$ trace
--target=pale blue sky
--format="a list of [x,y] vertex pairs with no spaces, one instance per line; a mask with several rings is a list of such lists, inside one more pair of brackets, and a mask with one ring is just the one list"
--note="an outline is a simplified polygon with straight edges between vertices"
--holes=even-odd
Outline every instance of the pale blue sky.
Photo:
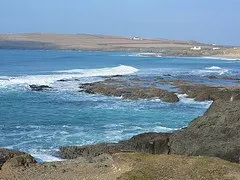
[[194,40],[198,40],[204,42],[240,45],[240,0],[0,0],[0,33],[20,33],[31,32],[54,33],[83,33],[106,34],[131,36],[134,35],[149,37],[155,37],[175,39]]

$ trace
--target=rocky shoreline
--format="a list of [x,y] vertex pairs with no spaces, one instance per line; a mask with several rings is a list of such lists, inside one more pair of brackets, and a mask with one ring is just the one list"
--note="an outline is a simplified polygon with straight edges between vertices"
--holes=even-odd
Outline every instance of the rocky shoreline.
[[[175,91],[171,92],[158,87],[158,84],[169,84],[174,88],[178,89],[178,93],[186,94],[190,97],[198,101],[212,100],[213,103],[204,115],[193,120],[187,127],[180,130],[169,133],[158,133],[152,132],[137,135],[128,140],[124,140],[117,143],[103,143],[94,145],[78,146],[70,146],[60,147],[60,157],[69,160],[61,162],[37,164],[33,157],[25,153],[17,151],[4,149],[0,149],[0,179],[14,179],[15,176],[27,179],[26,176],[31,175],[31,179],[38,179],[39,171],[46,174],[47,179],[53,178],[60,179],[68,175],[69,179],[73,179],[80,177],[87,179],[93,179],[98,176],[102,179],[131,179],[130,176],[138,177],[138,170],[154,160],[159,159],[160,161],[166,158],[169,160],[166,167],[162,165],[166,170],[169,167],[176,168],[174,161],[177,164],[183,160],[189,164],[192,162],[200,163],[207,162],[206,167],[196,167],[203,169],[214,164],[217,169],[212,169],[211,173],[219,171],[219,174],[209,175],[207,171],[200,176],[208,178],[222,177],[222,179],[238,179],[240,176],[240,165],[235,163],[240,163],[240,86],[227,87],[221,86],[211,86],[200,84],[193,84],[183,80],[165,80],[161,78],[147,86],[142,84],[143,80],[134,78],[130,83],[126,80],[113,77],[105,79],[105,81],[80,85],[80,91],[92,94],[96,93],[111,96],[121,97],[124,99],[149,99],[158,98],[164,101],[172,103],[179,101]],[[37,86],[31,85],[32,90],[39,91],[52,88],[50,87]],[[185,169],[188,174],[183,174],[181,179],[190,179],[190,173]],[[224,176],[220,175],[220,170],[224,167],[225,172]],[[212,160],[210,157],[216,157],[224,160],[216,159]],[[138,154],[140,153],[148,153],[149,155]],[[139,162],[144,162],[140,167]],[[79,165],[84,171],[79,170]],[[154,167],[156,171],[160,170],[156,167]],[[152,177],[152,175],[146,174],[146,176]],[[227,161],[233,162],[229,165]],[[173,165],[168,165],[170,161]],[[196,166],[191,166],[188,168],[193,168]],[[9,171],[13,172],[13,177]],[[135,171],[135,175],[130,173]],[[218,167],[220,162],[221,168]],[[170,173],[167,177],[171,177]],[[233,171],[228,170],[233,168]],[[75,174],[71,176],[74,171]],[[51,174],[52,171],[56,172]]]
[[[101,154],[111,154],[123,152],[140,152],[156,154],[172,154],[194,156],[209,156],[218,157],[232,162],[239,163],[240,161],[240,107],[239,91],[232,90],[226,91],[219,90],[219,93],[215,89],[216,97],[214,93],[210,92],[213,98],[208,94],[203,96],[202,100],[215,99],[218,95],[225,97],[222,99],[216,99],[205,114],[204,115],[193,120],[188,127],[172,133],[146,133],[135,136],[128,140],[122,141],[118,143],[108,143],[86,146],[78,146],[60,147],[60,153],[63,158],[73,159],[79,157],[92,158]],[[197,98],[200,95],[196,95]]]

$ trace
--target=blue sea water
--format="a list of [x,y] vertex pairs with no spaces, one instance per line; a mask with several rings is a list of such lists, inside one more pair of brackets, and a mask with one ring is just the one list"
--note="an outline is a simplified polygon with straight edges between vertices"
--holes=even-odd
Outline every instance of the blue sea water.
[[[108,97],[100,95],[90,95],[79,91],[79,85],[83,83],[103,80],[103,76],[121,75],[132,76],[137,76],[148,78],[170,74],[172,78],[189,80],[195,83],[203,83],[217,85],[239,85],[239,81],[233,80],[209,79],[204,76],[210,75],[239,77],[240,73],[240,61],[236,60],[201,58],[152,57],[142,57],[134,53],[112,52],[84,52],[62,51],[39,51],[17,50],[0,50],[0,147],[5,147],[25,151],[30,153],[41,161],[48,161],[57,160],[57,153],[59,146],[72,145],[80,145],[91,144],[101,142],[116,142],[120,140],[129,138],[139,133],[152,131],[159,132],[166,132],[185,127],[193,119],[203,114],[212,102],[197,102],[187,98],[183,95],[179,95],[181,100],[177,103],[166,103],[159,100],[124,100],[114,97]],[[48,91],[35,92],[30,90],[29,84],[48,85],[54,88]],[[59,82],[63,79],[70,81]]]

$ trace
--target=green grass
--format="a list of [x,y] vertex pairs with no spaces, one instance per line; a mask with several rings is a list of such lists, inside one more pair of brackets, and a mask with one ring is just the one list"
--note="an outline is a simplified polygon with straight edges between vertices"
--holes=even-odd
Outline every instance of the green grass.
[[240,180],[240,165],[238,164],[231,163],[227,161],[222,160],[218,158],[204,157],[191,157],[171,155],[157,155],[135,154],[130,155],[125,155],[123,158],[127,161],[131,161],[133,169],[119,177],[119,180],[180,180],[213,180],[217,179],[222,180]]

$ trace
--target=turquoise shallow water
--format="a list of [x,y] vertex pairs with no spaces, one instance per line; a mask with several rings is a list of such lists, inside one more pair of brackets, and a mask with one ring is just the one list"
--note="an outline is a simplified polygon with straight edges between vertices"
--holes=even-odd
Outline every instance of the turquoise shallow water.
[[[203,76],[210,75],[239,77],[240,69],[240,61],[225,60],[221,59],[189,58],[140,57],[133,53],[107,52],[75,52],[53,51],[38,51],[0,50],[0,147],[5,147],[22,150],[30,153],[40,160],[47,161],[56,160],[55,156],[59,146],[66,145],[79,145],[90,144],[100,142],[113,142],[128,138],[139,133],[151,131],[162,132],[171,131],[185,126],[193,119],[198,116],[203,114],[209,106],[211,102],[196,102],[181,95],[180,102],[171,104],[162,102],[158,100],[142,100],[132,101],[98,95],[90,95],[78,92],[78,87],[80,83],[97,81],[102,80],[102,76],[120,75],[135,76],[141,76],[145,78],[151,78],[165,74],[171,74],[173,78],[178,78],[191,80],[198,83],[219,84],[229,85],[236,84],[240,84],[236,81],[211,80]],[[41,84],[50,85],[54,88],[50,91],[34,92],[29,89],[29,84]],[[70,80],[66,82],[58,82],[62,79]]]

